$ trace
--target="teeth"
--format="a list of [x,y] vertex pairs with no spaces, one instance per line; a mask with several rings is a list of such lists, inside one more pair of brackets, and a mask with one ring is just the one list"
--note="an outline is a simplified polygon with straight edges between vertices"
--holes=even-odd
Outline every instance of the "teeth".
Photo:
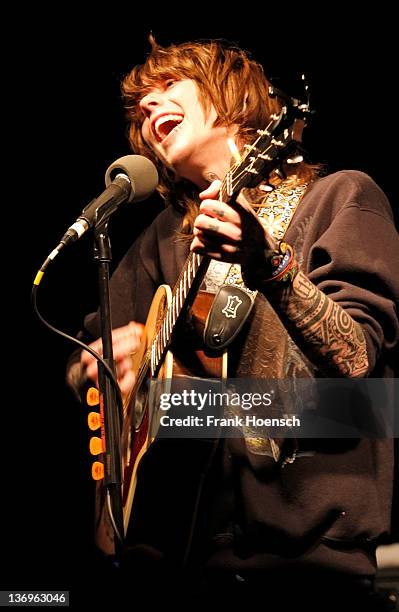
[[162,139],[166,136],[165,135],[159,131],[160,126],[169,121],[173,121],[177,124],[181,123],[183,121],[183,117],[181,115],[171,114],[167,114],[169,115],[164,115],[157,119],[154,125],[154,129],[156,134],[158,138]]

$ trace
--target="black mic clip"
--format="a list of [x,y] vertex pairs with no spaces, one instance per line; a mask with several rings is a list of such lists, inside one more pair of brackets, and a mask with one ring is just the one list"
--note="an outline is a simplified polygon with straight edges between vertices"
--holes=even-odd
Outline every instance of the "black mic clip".
[[129,199],[131,191],[131,183],[129,177],[125,174],[119,173],[109,184],[104,192],[98,197],[93,199],[83,210],[78,218],[73,225],[69,228],[60,241],[63,247],[79,239],[88,229],[106,223],[109,218],[117,209],[121,204]]
[[106,188],[101,195],[93,199],[83,210],[77,219],[68,229],[63,236],[58,245],[49,255],[41,267],[33,283],[38,286],[47,267],[65,246],[76,241],[89,229],[93,227],[104,227],[112,213],[123,203],[138,202],[148,198],[154,191],[158,183],[158,175],[154,165],[148,158],[138,155],[127,155],[113,162],[108,168],[105,176]]

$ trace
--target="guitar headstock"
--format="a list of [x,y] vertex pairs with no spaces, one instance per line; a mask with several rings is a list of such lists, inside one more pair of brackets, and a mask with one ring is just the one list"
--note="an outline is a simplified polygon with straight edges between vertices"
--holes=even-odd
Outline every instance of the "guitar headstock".
[[304,103],[295,98],[289,98],[271,85],[268,92],[272,96],[277,96],[282,100],[283,105],[279,114],[272,115],[269,124],[262,130],[257,130],[258,137],[251,145],[245,145],[245,154],[242,160],[232,168],[226,186],[227,195],[231,197],[245,187],[255,187],[262,181],[269,182],[270,176],[274,172],[284,179],[283,163],[293,164],[300,163],[303,159],[301,148],[302,133],[311,113],[308,102]]

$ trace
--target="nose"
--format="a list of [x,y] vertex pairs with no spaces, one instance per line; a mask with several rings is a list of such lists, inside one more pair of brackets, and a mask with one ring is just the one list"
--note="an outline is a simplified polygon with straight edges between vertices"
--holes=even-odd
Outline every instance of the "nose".
[[161,93],[156,91],[151,91],[140,100],[139,105],[141,109],[145,116],[149,117],[154,109],[161,104]]

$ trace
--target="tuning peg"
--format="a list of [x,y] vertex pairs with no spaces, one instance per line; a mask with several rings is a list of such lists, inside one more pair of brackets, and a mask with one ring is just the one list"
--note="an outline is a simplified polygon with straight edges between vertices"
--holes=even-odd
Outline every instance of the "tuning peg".
[[278,98],[284,103],[285,103],[289,102],[291,98],[285,93],[280,89],[276,87],[273,85],[269,85],[268,93],[271,98]]
[[259,189],[262,191],[266,192],[270,192],[274,190],[275,188],[273,185],[268,182],[259,185]]
[[303,155],[299,154],[296,155],[287,159],[287,164],[293,164],[291,165],[297,164],[303,161],[304,160]]
[[[271,132],[266,129],[257,129],[256,131],[259,136],[271,136]],[[245,149],[246,147],[253,148],[252,145],[244,145]]]
[[292,164],[300,163],[300,162],[304,161],[308,163],[311,163],[307,152],[305,148],[298,142],[297,142],[293,151],[292,150],[292,155],[287,159],[287,163]]

